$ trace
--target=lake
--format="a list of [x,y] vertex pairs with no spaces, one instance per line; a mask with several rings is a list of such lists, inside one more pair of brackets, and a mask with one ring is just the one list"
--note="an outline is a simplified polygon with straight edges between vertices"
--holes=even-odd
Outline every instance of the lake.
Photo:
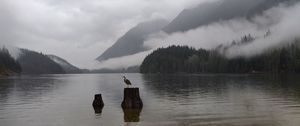
[[[79,74],[77,75],[27,75],[5,78],[0,78],[0,126],[300,126],[300,75],[235,75],[221,74],[217,75],[211,74],[190,74],[170,75],[152,74],[154,75],[132,74]],[[122,79],[123,75],[130,79],[134,87],[140,87],[140,95],[143,101],[144,105],[143,109],[139,111],[130,111],[122,110],[121,105],[125,85]],[[95,113],[92,105],[94,94],[102,93],[103,100],[105,105],[101,113]]]

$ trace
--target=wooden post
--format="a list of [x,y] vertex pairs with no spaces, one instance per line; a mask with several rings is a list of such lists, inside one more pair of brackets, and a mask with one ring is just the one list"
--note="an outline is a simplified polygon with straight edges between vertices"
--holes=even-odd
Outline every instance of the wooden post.
[[94,100],[92,104],[95,111],[95,113],[102,113],[102,110],[104,106],[104,103],[102,99],[102,95],[100,94],[96,94],[94,98]]
[[141,109],[143,106],[143,104],[139,94],[139,88],[124,88],[124,96],[123,101],[121,105],[123,109]]

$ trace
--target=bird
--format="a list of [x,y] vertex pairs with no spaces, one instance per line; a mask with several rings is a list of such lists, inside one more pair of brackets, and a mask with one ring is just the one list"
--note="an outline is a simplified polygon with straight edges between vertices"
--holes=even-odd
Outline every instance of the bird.
[[130,81],[131,80],[129,80],[124,76],[123,75],[123,79],[125,83],[127,86],[128,88],[131,84],[132,85]]

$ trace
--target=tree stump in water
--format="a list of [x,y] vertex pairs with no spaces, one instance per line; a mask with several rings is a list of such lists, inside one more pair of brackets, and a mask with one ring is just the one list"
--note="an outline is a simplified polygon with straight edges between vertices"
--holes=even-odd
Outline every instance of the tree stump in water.
[[94,100],[92,104],[95,111],[95,113],[102,113],[102,110],[104,106],[104,103],[102,99],[102,95],[100,94],[96,94]]
[[141,109],[143,106],[143,104],[139,94],[139,88],[124,88],[124,96],[123,101],[121,105],[123,109]]

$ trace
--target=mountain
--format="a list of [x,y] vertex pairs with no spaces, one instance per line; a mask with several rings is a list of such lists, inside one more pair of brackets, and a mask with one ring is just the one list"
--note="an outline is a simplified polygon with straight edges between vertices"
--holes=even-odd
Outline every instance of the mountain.
[[197,28],[197,27],[207,25],[211,23],[220,21],[221,20],[227,20],[239,17],[244,17],[249,18],[255,15],[260,14],[265,10],[280,4],[281,3],[285,2],[289,4],[293,4],[295,2],[300,0],[223,0],[221,1],[203,3],[193,8],[184,10],[170,23],[165,27],[162,29],[167,33],[182,32]]
[[71,64],[67,61],[60,57],[53,55],[47,55],[49,58],[58,64],[63,68],[66,73],[82,73],[82,70],[75,66]]
[[62,74],[66,73],[62,67],[51,59],[48,56],[41,53],[36,52],[25,49],[20,49],[20,54],[17,60],[20,64],[22,68],[22,73],[25,74]]
[[174,19],[168,24],[168,22],[163,20],[157,20],[141,23],[134,27],[116,41],[114,45],[109,48],[100,56],[96,59],[99,61],[107,60],[107,59],[129,55],[137,53],[143,51],[147,50],[143,45],[143,41],[151,34],[161,31],[165,31],[167,33],[181,32],[190,30],[202,26],[222,20],[227,20],[240,17],[250,18],[256,15],[262,14],[266,10],[276,6],[282,3],[292,4],[300,0],[218,0],[218,1],[202,3],[197,6],[193,8],[185,9]]
[[100,56],[96,59],[99,61],[101,61],[106,60],[111,58],[120,57],[133,54],[147,50],[143,45],[144,40],[151,34],[154,33],[159,32],[168,22],[164,20],[160,19],[159,20],[155,20],[141,23],[131,29],[120,38],[109,48]]
[[1,75],[5,75],[5,76],[17,73],[20,73],[22,70],[20,64],[11,56],[9,52],[6,48],[2,48],[1,50],[0,48],[0,77]]

